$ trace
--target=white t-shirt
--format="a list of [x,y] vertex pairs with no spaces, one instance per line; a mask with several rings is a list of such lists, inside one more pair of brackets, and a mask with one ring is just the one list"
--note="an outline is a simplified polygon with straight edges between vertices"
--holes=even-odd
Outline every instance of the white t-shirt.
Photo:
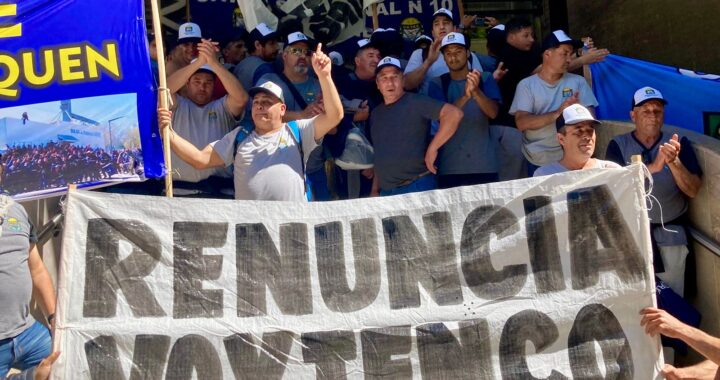
[[[524,111],[536,115],[542,114],[557,110],[565,99],[579,92],[579,103],[586,107],[592,106],[597,107],[598,103],[592,91],[583,77],[569,73],[565,73],[559,82],[551,85],[540,78],[538,74],[533,75],[520,81],[517,87],[515,97],[508,113],[514,116],[517,111]],[[558,161],[562,158],[562,150],[556,138],[557,129],[554,122],[539,129],[533,130],[527,130],[523,132],[523,144],[522,151],[528,161],[535,165],[539,166]]]
[[[221,138],[234,128],[238,120],[225,107],[226,96],[211,102],[203,106],[199,106],[190,100],[178,94],[176,98],[176,107],[173,113],[173,127],[176,133],[199,149],[203,149],[208,144]],[[232,175],[230,171],[223,168],[215,168],[199,170],[194,168],[172,152],[172,161],[173,180],[192,182],[196,183],[213,175],[227,177]]]
[[[550,163],[539,168],[534,172],[533,177],[544,176],[565,172],[570,171],[568,169],[558,162]],[[602,169],[607,168],[621,168],[621,166],[614,162],[605,160],[593,159],[592,166],[584,169],[594,169],[598,168]]]
[[[298,201],[306,201],[305,190],[305,180],[302,170],[300,151],[289,127],[284,123],[282,128],[276,132],[260,135],[254,131],[239,144],[233,161],[233,147],[239,128],[233,130],[221,139],[211,144],[215,152],[222,158],[226,165],[234,164],[234,176],[235,198],[245,200]],[[303,159],[306,163],[310,154],[321,142],[315,141],[314,135],[315,129],[315,118],[296,121],[301,134],[302,150],[304,154]]]

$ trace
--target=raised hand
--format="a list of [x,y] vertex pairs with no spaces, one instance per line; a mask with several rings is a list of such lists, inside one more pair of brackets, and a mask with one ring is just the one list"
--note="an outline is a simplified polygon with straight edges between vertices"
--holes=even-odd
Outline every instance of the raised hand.
[[198,59],[202,61],[203,64],[207,63],[209,65],[214,68],[220,65],[218,57],[219,48],[218,47],[218,43],[213,41],[209,39],[202,39],[200,43],[198,43]]
[[670,140],[659,147],[659,152],[663,159],[664,164],[670,164],[674,162],[677,158],[680,152],[681,146],[679,140],[678,134],[673,134]]
[[442,39],[438,38],[433,41],[429,48],[428,55],[426,59],[430,64],[434,63],[439,57],[440,53],[440,44],[441,46]]
[[331,73],[331,69],[332,63],[330,58],[326,54],[321,51],[322,43],[319,43],[311,59],[313,68],[318,77],[322,76],[329,77]]
[[499,63],[496,69],[493,73],[493,77],[497,83],[498,82],[507,74],[507,73],[509,69],[505,69],[504,66],[504,62],[499,62]]
[[473,70],[466,75],[465,95],[471,97],[475,95],[479,92],[479,86],[481,75],[478,70]]

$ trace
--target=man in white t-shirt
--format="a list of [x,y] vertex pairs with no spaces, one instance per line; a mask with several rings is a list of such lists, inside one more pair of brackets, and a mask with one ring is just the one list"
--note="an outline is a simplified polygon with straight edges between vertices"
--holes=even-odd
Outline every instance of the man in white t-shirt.
[[[424,82],[426,78],[433,78],[449,72],[448,67],[440,50],[441,41],[446,35],[456,31],[455,27],[452,12],[444,8],[441,8],[433,14],[432,23],[432,33],[434,41],[430,46],[428,51],[427,58],[423,59],[423,53],[422,49],[416,49],[412,54],[404,70],[404,89],[410,91],[418,89]],[[479,60],[475,54],[471,54],[471,59],[468,61],[471,63],[470,70],[474,70],[483,71]]]
[[603,124],[595,119],[588,109],[578,104],[573,104],[563,110],[561,115],[556,122],[557,136],[558,142],[562,148],[563,154],[560,161],[542,166],[534,172],[534,176],[544,176],[574,170],[581,170],[599,168],[621,168],[617,163],[591,158],[594,152],[596,139],[595,128]]
[[[298,120],[294,122],[299,135],[295,135],[293,127],[282,121],[286,111],[284,96],[280,87],[272,82],[266,82],[250,89],[249,93],[252,97],[252,116],[255,128],[250,132],[238,127],[219,140],[209,144],[204,149],[200,150],[183,138],[172,132],[170,139],[171,148],[182,159],[197,169],[234,165],[235,199],[252,200],[306,201],[304,174],[304,167],[310,153],[322,140],[325,134],[339,123],[343,116],[343,107],[338,93],[331,78],[331,59],[322,52],[320,43],[311,59],[313,68],[319,80],[324,99],[325,112],[310,119]],[[172,116],[167,109],[158,109],[161,129],[167,127]],[[246,137],[238,139],[238,133],[243,133]]]

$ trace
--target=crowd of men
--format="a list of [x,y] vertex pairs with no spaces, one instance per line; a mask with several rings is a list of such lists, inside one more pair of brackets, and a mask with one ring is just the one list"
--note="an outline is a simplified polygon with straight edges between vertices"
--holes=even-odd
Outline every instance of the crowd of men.
[[86,146],[78,146],[70,143],[56,142],[50,142],[46,144],[18,145],[10,146],[0,157],[0,193],[5,192],[15,194],[44,189],[63,187],[71,183],[79,183],[106,180],[117,174],[135,174],[135,169],[140,166],[139,159],[141,155],[139,149],[108,150]]
[[[697,194],[703,176],[688,138],[663,134],[663,112],[667,102],[660,91],[638,82],[635,94],[616,94],[632,104],[628,110],[636,130],[614,138],[607,150],[606,161],[595,158],[596,129],[603,126],[595,117],[595,107],[601,107],[584,78],[569,72],[604,58],[609,51],[593,47],[592,39],[577,40],[558,29],[536,45],[531,22],[515,18],[504,24],[493,23],[488,31],[488,56],[472,52],[464,30],[470,23],[458,24],[450,11],[441,8],[433,15],[432,36],[420,36],[412,54],[405,58],[395,42],[399,36],[393,29],[380,29],[358,42],[352,60],[324,50],[322,45],[297,31],[281,35],[264,24],[221,44],[202,37],[200,26],[190,23],[181,25],[177,42],[166,58],[172,108],[157,110],[161,129],[169,128],[175,194],[180,196],[299,202],[393,195],[500,181],[502,169],[520,167],[509,178],[549,175],[572,170],[615,168],[631,164],[631,157],[639,155],[653,177],[653,202],[650,213],[656,274],[682,296],[687,248],[684,220],[690,199]],[[720,342],[689,328],[663,311],[646,308],[641,321],[651,335],[659,333],[685,340],[712,360],[692,370],[716,373]],[[13,331],[0,337],[0,378],[11,364],[25,369],[39,363],[38,356],[5,363],[4,345],[13,343],[13,333],[26,334],[34,323],[25,314],[11,330],[0,317],[0,331]],[[31,252],[32,229],[29,225],[23,242],[18,241],[13,250]],[[684,372],[671,366],[665,369],[667,378],[679,378]],[[0,253],[7,237],[0,233]],[[521,135],[515,145],[508,136]]]

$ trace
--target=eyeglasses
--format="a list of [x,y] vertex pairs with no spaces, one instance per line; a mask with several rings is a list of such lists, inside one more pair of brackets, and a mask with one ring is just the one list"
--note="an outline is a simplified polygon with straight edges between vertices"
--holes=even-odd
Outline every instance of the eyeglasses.
[[312,55],[312,51],[308,49],[304,48],[289,48],[288,51],[289,53],[294,55],[297,56],[310,56]]

